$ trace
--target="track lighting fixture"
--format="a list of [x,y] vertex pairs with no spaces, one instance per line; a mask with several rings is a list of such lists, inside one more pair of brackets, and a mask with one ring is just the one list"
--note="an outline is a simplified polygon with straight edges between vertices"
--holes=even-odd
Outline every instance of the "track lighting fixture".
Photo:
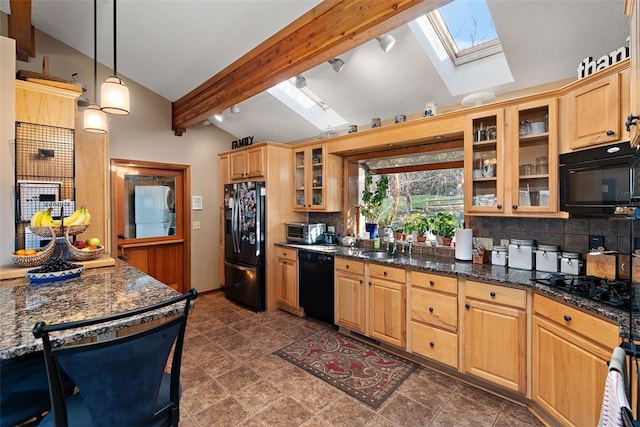
[[305,87],[307,86],[306,79],[301,75],[297,75],[295,80],[295,84],[296,88],[300,89]]
[[332,67],[333,70],[337,73],[339,73],[342,68],[344,67],[345,63],[342,59],[338,58],[335,58],[328,61],[328,62]]
[[394,37],[388,34],[386,34],[379,37],[377,37],[377,42],[378,40],[381,49],[386,53],[387,53],[391,50],[394,45],[396,41]]

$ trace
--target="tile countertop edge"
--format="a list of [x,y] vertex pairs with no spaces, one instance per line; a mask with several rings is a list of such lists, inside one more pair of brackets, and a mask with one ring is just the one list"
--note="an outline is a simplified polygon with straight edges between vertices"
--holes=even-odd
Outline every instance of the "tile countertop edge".
[[[359,255],[360,248],[351,248],[340,246],[310,245],[283,243],[275,243],[275,246],[329,253],[333,255],[365,262],[370,262],[446,275],[463,277],[469,279],[509,286],[530,288],[535,292],[552,298],[562,303],[575,307],[604,319],[617,323],[620,329],[620,338],[629,338],[629,316],[628,312],[554,288],[533,282],[537,278],[544,277],[550,273],[516,269],[488,264],[474,264],[470,261],[459,261],[454,258],[428,255],[414,255],[410,257],[404,256],[389,260],[376,260]],[[634,338],[640,340],[640,313],[634,313]]]

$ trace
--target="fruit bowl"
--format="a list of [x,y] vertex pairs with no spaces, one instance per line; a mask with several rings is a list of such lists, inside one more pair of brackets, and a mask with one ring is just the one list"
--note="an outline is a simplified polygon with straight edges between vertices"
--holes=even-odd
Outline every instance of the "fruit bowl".
[[55,239],[52,239],[43,249],[39,251],[32,255],[19,255],[14,252],[12,255],[15,264],[21,267],[34,267],[39,266],[43,264],[50,258],[54,251],[55,247]]
[[35,270],[31,270],[27,272],[26,276],[30,281],[32,283],[44,283],[53,282],[71,279],[79,276],[84,269],[83,265],[75,268],[71,269],[53,272],[35,272]]
[[92,260],[97,258],[104,253],[104,246],[100,246],[95,249],[89,250],[83,250],[78,248],[73,245],[69,238],[69,229],[65,233],[65,241],[68,251],[70,255],[73,259],[81,261],[85,261]]
[[31,226],[28,227],[33,233],[41,237],[53,237],[52,234],[56,236],[61,236],[65,234],[69,233],[69,235],[76,235],[86,231],[90,224],[85,224],[73,225],[67,226],[63,226],[63,233],[60,232],[60,227],[56,227],[40,226],[37,227]]

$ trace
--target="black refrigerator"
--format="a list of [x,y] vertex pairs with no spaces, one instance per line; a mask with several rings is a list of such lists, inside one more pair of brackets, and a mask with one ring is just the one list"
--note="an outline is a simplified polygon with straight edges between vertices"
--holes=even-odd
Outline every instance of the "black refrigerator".
[[225,283],[224,290],[226,297],[255,311],[265,311],[265,188],[263,182],[250,182],[226,184],[224,188],[225,208]]

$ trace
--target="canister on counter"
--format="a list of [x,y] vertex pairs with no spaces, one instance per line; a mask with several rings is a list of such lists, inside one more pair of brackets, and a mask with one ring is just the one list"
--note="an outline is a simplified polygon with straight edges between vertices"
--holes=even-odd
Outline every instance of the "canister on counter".
[[534,250],[535,252],[534,240],[524,239],[511,239],[508,249],[508,266],[512,268],[528,270],[533,270],[535,265]]
[[536,271],[553,272],[558,272],[559,266],[559,261],[558,246],[554,245],[538,245],[536,252]]
[[506,246],[494,246],[492,251],[492,255],[491,260],[492,265],[505,266],[507,265],[507,261],[508,257],[507,248]]
[[560,271],[566,274],[579,275],[582,268],[583,262],[580,258],[578,253],[570,252],[563,252],[561,256],[560,265]]

